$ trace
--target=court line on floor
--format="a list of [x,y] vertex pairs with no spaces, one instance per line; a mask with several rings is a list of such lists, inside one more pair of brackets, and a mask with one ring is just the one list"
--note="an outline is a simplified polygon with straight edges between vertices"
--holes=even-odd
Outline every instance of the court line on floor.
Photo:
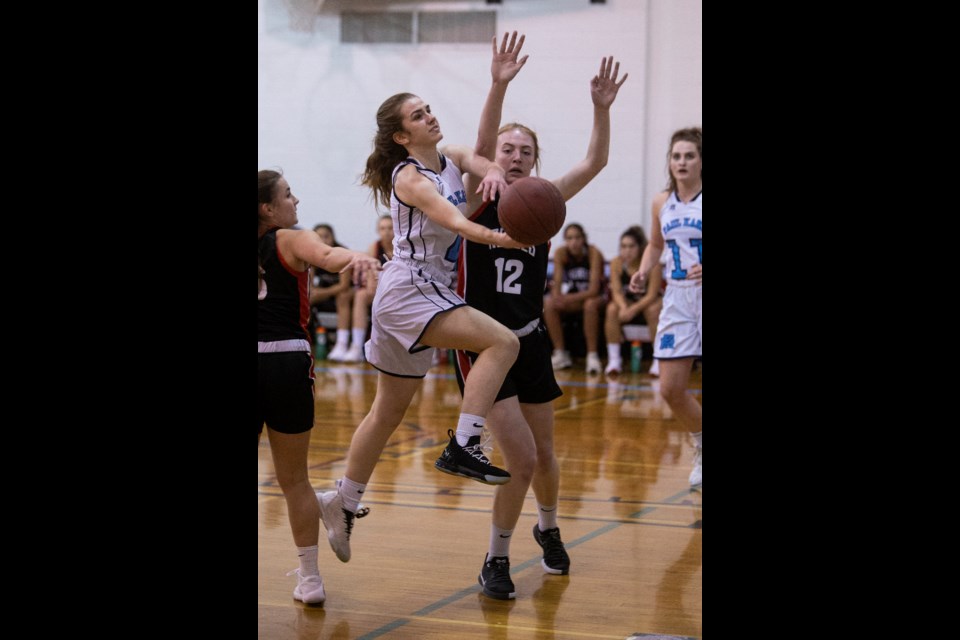
[[[461,590],[412,613],[409,618],[399,618],[355,639],[359,640],[373,640],[382,636],[411,622],[413,617],[421,617],[478,592],[480,588],[478,584]],[[572,541],[564,543],[565,548],[571,549],[597,538],[626,524],[648,524],[644,522],[613,522],[605,526]],[[541,557],[537,556],[515,566],[511,568],[511,575],[516,575],[533,566],[540,566]],[[664,502],[679,499],[690,494],[690,490],[685,490],[668,497]],[[637,512],[631,517],[642,517],[656,510],[656,507],[648,507]],[[596,637],[610,637],[597,635]]]
[[[562,387],[567,386],[581,388],[607,389],[612,385],[623,391],[634,391],[638,390],[647,391],[654,389],[651,384],[622,384],[618,382],[611,383],[592,381],[573,381],[557,379],[557,383]],[[363,375],[373,376],[380,372],[374,369],[358,368],[354,367],[348,368],[334,368],[315,365],[314,371],[318,373],[331,373],[337,371],[343,371]],[[450,374],[428,372],[426,377],[445,380],[456,380],[456,375]],[[689,389],[688,391],[695,395],[701,395],[701,389]]]

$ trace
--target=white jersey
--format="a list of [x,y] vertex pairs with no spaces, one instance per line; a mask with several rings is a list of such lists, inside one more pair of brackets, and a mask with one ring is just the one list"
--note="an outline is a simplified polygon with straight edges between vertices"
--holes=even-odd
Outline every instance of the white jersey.
[[[430,220],[423,211],[400,200],[394,188],[391,195],[391,214],[394,231],[394,259],[419,268],[450,286],[454,279],[457,267],[457,260],[461,239],[459,235]],[[439,154],[441,171],[439,175],[410,157],[397,165],[393,172],[392,180],[395,185],[397,173],[405,166],[411,164],[422,174],[434,182],[439,193],[458,208],[466,216],[467,199],[460,169],[442,154]]]
[[693,264],[702,264],[702,190],[688,203],[681,202],[675,192],[671,193],[659,213],[662,233],[665,243],[666,267],[664,271],[668,287],[673,286],[695,286],[699,282],[686,280],[687,271]]

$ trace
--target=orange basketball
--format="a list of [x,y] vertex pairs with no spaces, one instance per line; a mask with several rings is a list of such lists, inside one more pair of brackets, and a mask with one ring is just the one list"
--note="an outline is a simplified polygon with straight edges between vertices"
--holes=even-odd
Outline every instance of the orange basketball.
[[514,181],[500,196],[498,211],[500,223],[504,231],[515,240],[526,245],[533,246],[545,243],[558,233],[564,224],[566,212],[565,200],[557,187],[550,181],[542,178],[530,176]]

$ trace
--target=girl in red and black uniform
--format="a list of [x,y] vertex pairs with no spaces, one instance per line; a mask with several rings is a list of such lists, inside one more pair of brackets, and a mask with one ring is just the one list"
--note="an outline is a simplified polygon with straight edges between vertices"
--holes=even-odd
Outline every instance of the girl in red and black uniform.
[[[542,321],[544,288],[546,281],[548,243],[524,249],[507,249],[465,239],[461,248],[461,271],[458,285],[467,303],[504,324],[520,338],[520,351],[497,396],[487,422],[503,453],[513,481],[496,487],[489,548],[478,579],[486,596],[498,599],[515,598],[515,589],[509,573],[509,547],[529,486],[533,485],[539,517],[532,536],[543,549],[542,567],[550,574],[568,574],[570,560],[562,542],[557,521],[559,469],[553,443],[554,421],[552,401],[562,393],[554,378],[550,344]],[[492,85],[482,113],[476,153],[492,159],[505,170],[508,184],[530,175],[534,167],[539,168],[539,145],[535,132],[516,122],[499,127],[505,90],[528,58],[517,59],[524,40],[514,32],[509,42],[506,35],[497,52],[497,41],[493,41]],[[599,74],[591,80],[591,96],[594,106],[593,130],[585,159],[553,182],[568,201],[600,172],[608,158],[610,130],[610,107],[627,75],[618,84],[619,63],[603,58]],[[469,203],[473,221],[492,230],[500,230],[495,201],[479,209],[480,203]],[[458,379],[462,382],[469,374],[476,354],[457,352]],[[477,186],[468,175],[466,192],[472,194]]]
[[257,395],[258,443],[265,423],[268,431],[277,479],[284,493],[293,536],[299,552],[298,584],[293,597],[306,603],[322,603],[326,596],[318,568],[318,545],[320,510],[316,494],[308,479],[307,454],[314,419],[313,362],[307,325],[309,313],[309,289],[308,268],[311,264],[332,272],[352,268],[361,275],[379,268],[379,263],[368,255],[326,245],[314,231],[288,229],[297,223],[297,200],[280,172],[258,171],[258,391]]

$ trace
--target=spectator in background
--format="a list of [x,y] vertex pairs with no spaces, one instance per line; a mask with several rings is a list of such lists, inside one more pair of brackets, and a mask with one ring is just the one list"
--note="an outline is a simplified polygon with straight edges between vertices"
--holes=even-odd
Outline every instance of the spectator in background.
[[[607,305],[605,319],[605,334],[608,351],[608,364],[604,373],[615,375],[622,371],[621,343],[623,339],[622,326],[643,317],[650,331],[651,340],[656,336],[657,322],[662,306],[660,293],[662,278],[659,264],[652,266],[647,280],[645,290],[639,293],[632,292],[629,288],[631,278],[640,266],[640,260],[648,242],[641,226],[631,226],[621,235],[619,253],[611,262],[610,288],[610,301]],[[649,374],[657,375],[655,359]]]
[[[353,300],[351,342],[342,355],[334,349],[335,353],[331,353],[330,359],[339,362],[356,363],[364,361],[363,349],[369,322],[369,313],[375,294],[377,286],[377,279],[373,278],[357,287],[354,293]],[[379,260],[382,266],[393,257],[393,245],[394,235],[392,221],[390,215],[382,215],[377,221],[377,233],[379,238],[372,243],[366,252]],[[338,347],[340,342],[338,337]]]
[[552,365],[557,370],[572,367],[571,355],[566,348],[562,322],[563,316],[578,313],[583,313],[583,329],[587,353],[586,369],[588,374],[600,373],[602,366],[598,351],[600,310],[604,302],[603,295],[604,258],[600,250],[587,242],[587,236],[581,224],[573,223],[567,225],[563,233],[564,245],[557,248],[554,254],[554,271],[551,292],[544,297],[544,320],[553,346]]
[[[345,354],[349,340],[350,320],[354,294],[352,282],[352,274],[349,270],[342,273],[330,272],[318,267],[312,267],[313,278],[310,293],[310,302],[313,313],[313,328],[321,324],[318,313],[337,313],[337,323],[336,344],[327,359],[337,361]],[[344,248],[336,239],[332,225],[322,223],[316,225],[313,229],[324,243],[330,246]]]

